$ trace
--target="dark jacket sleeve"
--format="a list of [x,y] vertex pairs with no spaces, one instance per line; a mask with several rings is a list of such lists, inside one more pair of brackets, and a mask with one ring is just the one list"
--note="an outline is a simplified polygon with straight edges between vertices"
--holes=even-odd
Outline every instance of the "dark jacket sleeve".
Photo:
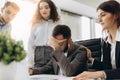
[[93,63],[92,68],[98,70],[103,70],[103,63],[101,61],[94,59]]
[[46,74],[50,72],[54,72],[52,64],[52,60],[50,60],[45,66],[38,68],[33,68],[33,75],[38,74]]
[[[85,69],[86,71],[87,64],[86,66],[87,60],[87,53],[85,48],[78,47],[78,48],[70,52],[69,53],[67,57],[63,54],[62,53],[62,51],[60,49],[54,53],[53,54],[54,57],[57,62],[57,63],[61,69],[64,75],[67,76],[75,76],[84,71]],[[61,55],[58,56],[57,54],[60,54],[61,52]]]
[[119,69],[111,70],[105,70],[106,75],[107,79],[120,79],[120,67]]
[[103,70],[105,71],[106,76],[107,80],[110,79],[120,79],[120,68],[116,69],[105,70],[103,68],[102,64],[103,66],[102,62],[95,60],[94,59],[93,67],[98,70]]

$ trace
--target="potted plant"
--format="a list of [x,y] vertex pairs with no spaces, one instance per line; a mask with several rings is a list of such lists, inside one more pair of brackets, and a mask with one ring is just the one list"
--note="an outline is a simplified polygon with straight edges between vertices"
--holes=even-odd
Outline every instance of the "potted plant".
[[[24,49],[22,41],[16,41],[13,39],[8,35],[3,35],[1,32],[0,35],[0,80],[5,80],[10,79],[8,80],[14,80],[14,77],[11,76],[13,76],[15,76],[11,74],[14,73],[15,74],[15,67],[16,69],[15,64],[16,62],[20,62],[22,60],[26,57],[26,51]],[[11,70],[12,72],[10,72]],[[11,77],[11,79],[9,78]]]

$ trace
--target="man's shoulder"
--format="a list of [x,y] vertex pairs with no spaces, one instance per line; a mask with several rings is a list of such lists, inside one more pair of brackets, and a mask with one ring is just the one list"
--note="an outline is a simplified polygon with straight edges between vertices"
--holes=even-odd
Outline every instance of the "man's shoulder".
[[69,51],[71,51],[82,50],[82,51],[86,50],[84,46],[83,45],[79,45],[75,43],[72,43],[70,49],[69,47]]
[[74,43],[72,43],[71,47],[75,48],[78,49],[76,48],[85,49],[85,46]]

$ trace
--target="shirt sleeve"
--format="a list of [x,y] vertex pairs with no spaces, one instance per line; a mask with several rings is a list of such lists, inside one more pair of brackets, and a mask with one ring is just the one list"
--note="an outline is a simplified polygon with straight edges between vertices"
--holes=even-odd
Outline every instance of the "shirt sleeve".
[[31,30],[31,32],[29,37],[28,46],[28,52],[27,50],[28,54],[27,56],[28,58],[28,67],[31,68],[34,66],[34,49],[35,51],[34,41],[35,39],[34,30],[32,30],[33,28]]

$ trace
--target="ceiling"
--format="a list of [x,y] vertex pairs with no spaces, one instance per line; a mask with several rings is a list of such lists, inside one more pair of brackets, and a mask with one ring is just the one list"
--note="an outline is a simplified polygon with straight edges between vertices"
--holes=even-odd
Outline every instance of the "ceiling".
[[[86,5],[94,8],[98,8],[96,7],[101,3],[105,1],[109,1],[107,0],[72,0],[74,1],[85,4]],[[39,1],[40,0],[22,0],[25,1],[31,1],[35,3]],[[115,0],[118,1],[120,2],[120,0]],[[54,1],[55,0],[53,0],[53,1]]]
[[[73,0],[81,3],[82,3],[91,7],[96,8],[97,8],[97,6],[101,3],[105,1],[108,1],[106,0]],[[120,2],[120,0],[115,0],[118,1]]]

